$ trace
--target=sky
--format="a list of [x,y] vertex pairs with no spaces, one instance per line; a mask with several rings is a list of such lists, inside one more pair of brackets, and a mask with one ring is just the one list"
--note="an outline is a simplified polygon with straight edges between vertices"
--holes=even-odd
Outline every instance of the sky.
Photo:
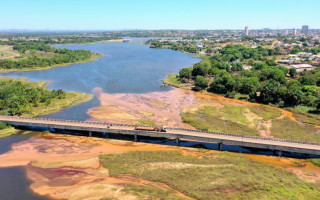
[[303,25],[309,25],[309,28],[316,28],[320,29],[320,0],[1,0],[0,7],[0,29],[30,29],[53,30],[112,30],[135,29],[147,29],[151,30],[160,29],[188,29],[192,30],[199,29],[243,29],[246,25],[251,29],[270,28],[274,29],[299,28]]

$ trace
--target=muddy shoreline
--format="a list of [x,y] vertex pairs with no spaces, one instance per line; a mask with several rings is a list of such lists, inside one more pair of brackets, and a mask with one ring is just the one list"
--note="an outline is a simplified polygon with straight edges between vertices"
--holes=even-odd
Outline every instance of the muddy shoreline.
[[[0,167],[5,168],[10,167],[23,166],[26,170],[27,178],[32,181],[31,190],[37,194],[43,196],[47,196],[53,199],[77,199],[84,195],[88,195],[88,199],[97,199],[105,197],[106,193],[110,194],[109,198],[114,197],[122,199],[139,199],[135,196],[127,193],[121,192],[126,185],[144,185],[153,186],[170,189],[177,195],[184,198],[188,198],[187,196],[165,184],[152,182],[130,175],[122,175],[118,177],[110,177],[107,169],[101,167],[98,156],[102,154],[117,154],[132,151],[164,151],[173,150],[180,151],[182,155],[198,157],[205,154],[216,153],[223,153],[220,151],[160,145],[144,143],[136,143],[128,141],[112,140],[57,134],[38,134],[25,141],[22,141],[12,145],[12,150],[0,155]],[[273,157],[260,155],[242,154],[249,159],[283,168],[294,173],[299,177],[307,181],[314,182],[320,181],[320,168],[315,166],[309,162],[299,159]],[[305,166],[301,167],[296,163],[305,163]]]

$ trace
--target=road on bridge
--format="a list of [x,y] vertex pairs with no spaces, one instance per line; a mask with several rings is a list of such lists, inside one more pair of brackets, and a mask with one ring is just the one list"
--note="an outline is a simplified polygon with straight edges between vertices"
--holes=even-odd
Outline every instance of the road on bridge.
[[69,120],[48,119],[42,118],[29,118],[10,116],[0,116],[0,121],[7,122],[10,124],[14,125],[35,126],[51,128],[58,128],[62,129],[91,131],[134,135],[143,136],[149,136],[164,137],[182,139],[217,143],[234,145],[257,148],[293,152],[320,155],[320,144],[316,143],[297,141],[286,140],[282,139],[268,138],[250,136],[231,134],[203,131],[189,129],[171,128],[168,127],[166,132],[147,131],[135,130],[135,125],[115,124],[96,122],[73,121]]

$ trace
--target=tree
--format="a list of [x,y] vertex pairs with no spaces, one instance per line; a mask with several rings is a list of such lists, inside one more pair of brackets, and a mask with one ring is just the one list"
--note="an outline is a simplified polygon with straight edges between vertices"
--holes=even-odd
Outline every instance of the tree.
[[200,62],[195,64],[192,71],[192,76],[196,77],[196,76],[200,75],[201,76],[205,76],[203,77],[207,76],[209,71],[211,67],[211,63],[208,61],[202,61]]
[[294,78],[297,74],[297,72],[295,68],[290,68],[289,70],[289,74],[291,78]]
[[235,72],[236,71],[242,71],[243,70],[243,66],[242,63],[236,62],[238,63],[234,63],[232,66],[231,71]]
[[237,83],[235,87],[236,90],[243,94],[249,94],[256,91],[256,89],[259,85],[259,81],[258,78],[254,77],[246,77],[242,76],[237,79]]
[[207,87],[208,85],[208,80],[207,80],[202,76],[198,75],[196,78],[195,83],[194,82],[196,89],[197,90],[201,90]]
[[189,81],[192,76],[192,69],[190,68],[184,68],[180,70],[179,73],[180,78],[184,78],[188,80],[189,83]]
[[283,102],[284,100],[284,105],[287,107],[293,107],[299,105],[299,104],[301,101],[303,94],[301,91],[302,90],[296,89],[288,89],[290,90],[286,90],[282,97]]
[[235,81],[231,75],[232,74],[226,73],[223,74],[223,75],[216,78],[215,79],[210,85],[210,90],[216,93],[225,94],[233,91],[235,85]]

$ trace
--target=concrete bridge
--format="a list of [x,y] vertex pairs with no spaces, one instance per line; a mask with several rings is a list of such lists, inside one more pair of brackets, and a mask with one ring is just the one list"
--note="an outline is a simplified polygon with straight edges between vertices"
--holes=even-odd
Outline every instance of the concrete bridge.
[[62,129],[67,130],[84,131],[88,131],[88,136],[92,136],[92,132],[97,132],[130,135],[134,136],[135,141],[138,141],[139,136],[174,138],[176,139],[176,144],[179,145],[181,139],[186,140],[196,141],[210,143],[219,143],[219,150],[223,150],[223,144],[232,145],[278,151],[280,157],[282,151],[307,154],[320,155],[320,144],[316,143],[270,138],[240,135],[215,132],[203,131],[189,129],[175,128],[167,128],[166,132],[149,131],[135,130],[135,125],[115,124],[96,122],[75,121],[54,119],[36,118],[30,118],[10,116],[0,116],[0,121],[16,126],[32,126],[36,127]]

